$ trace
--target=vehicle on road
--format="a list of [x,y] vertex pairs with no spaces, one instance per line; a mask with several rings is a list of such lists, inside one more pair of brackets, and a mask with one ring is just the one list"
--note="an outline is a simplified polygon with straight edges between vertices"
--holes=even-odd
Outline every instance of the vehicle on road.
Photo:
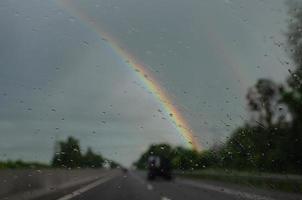
[[128,173],[128,169],[124,167],[121,168],[121,169],[124,174]]
[[148,158],[148,170],[147,179],[149,180],[153,180],[157,177],[161,177],[167,180],[171,180],[172,178],[172,171],[171,164],[170,160],[162,156],[157,156],[153,155]]

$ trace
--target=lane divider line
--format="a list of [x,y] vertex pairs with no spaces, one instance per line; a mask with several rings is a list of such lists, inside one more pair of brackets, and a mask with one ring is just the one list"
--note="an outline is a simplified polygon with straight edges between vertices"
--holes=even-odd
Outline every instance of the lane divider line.
[[106,177],[98,180],[87,185],[77,190],[73,191],[73,192],[62,197],[56,200],[69,200],[88,191],[89,190],[90,190],[110,180],[114,177],[116,176],[109,176],[111,177]]
[[153,186],[150,184],[148,184],[147,187],[148,190],[153,190]]
[[154,188],[153,185],[147,182],[141,177],[133,172],[131,172],[132,177],[134,178],[143,185],[146,185],[147,189],[147,190],[151,191],[155,189]]

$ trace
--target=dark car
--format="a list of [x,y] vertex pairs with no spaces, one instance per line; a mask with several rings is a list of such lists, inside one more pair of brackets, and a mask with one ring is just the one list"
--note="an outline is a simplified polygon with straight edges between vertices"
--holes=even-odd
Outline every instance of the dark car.
[[172,172],[170,160],[164,157],[160,156],[150,156],[148,159],[148,174],[147,176],[148,180],[153,180],[157,177],[161,177],[167,180],[171,180],[172,178]]
[[128,169],[124,167],[121,167],[121,171],[125,174],[128,173]]

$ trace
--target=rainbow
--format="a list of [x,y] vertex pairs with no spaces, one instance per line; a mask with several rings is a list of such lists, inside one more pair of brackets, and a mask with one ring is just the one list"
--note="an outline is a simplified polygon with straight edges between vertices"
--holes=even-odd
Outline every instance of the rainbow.
[[240,83],[239,86],[240,92],[241,92],[243,96],[245,96],[248,86],[246,81],[250,79],[242,69],[242,66],[246,66],[246,64],[240,59],[238,59],[238,56],[234,56],[227,48],[228,47],[222,44],[226,43],[221,39],[213,28],[212,25],[207,25],[207,26],[204,30],[207,34],[210,39],[211,43],[211,47],[216,51],[220,58],[225,64],[226,65],[230,67],[230,69]]
[[56,2],[62,7],[69,11],[71,14],[84,22],[89,24],[90,26],[103,40],[107,41],[117,54],[124,60],[125,60],[127,65],[137,74],[139,78],[146,87],[155,97],[160,103],[164,109],[164,111],[170,118],[176,128],[189,147],[197,151],[201,151],[201,146],[194,136],[190,127],[188,123],[181,113],[177,108],[163,87],[158,83],[153,75],[146,67],[127,51],[121,48],[119,44],[115,38],[104,31],[98,26],[94,22],[93,20],[88,17],[85,13],[81,12],[70,3],[69,0],[57,0]]

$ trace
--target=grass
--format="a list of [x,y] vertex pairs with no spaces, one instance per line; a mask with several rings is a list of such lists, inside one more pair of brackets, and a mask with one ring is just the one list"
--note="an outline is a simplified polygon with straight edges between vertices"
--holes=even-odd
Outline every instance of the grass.
[[204,170],[187,172],[175,172],[179,175],[186,177],[200,179],[216,180],[225,182],[229,182],[247,186],[283,191],[287,192],[302,193],[302,176],[294,175],[272,174],[267,173],[251,172],[245,172],[225,170],[213,169],[208,169]]

